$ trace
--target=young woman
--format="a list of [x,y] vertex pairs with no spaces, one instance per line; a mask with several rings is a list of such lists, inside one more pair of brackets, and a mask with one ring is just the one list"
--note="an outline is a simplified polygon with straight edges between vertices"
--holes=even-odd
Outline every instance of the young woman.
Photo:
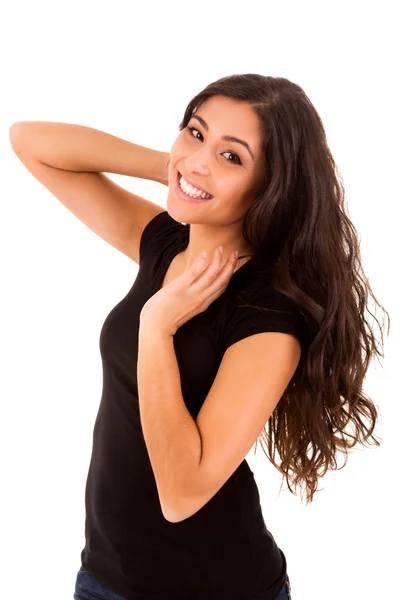
[[[361,267],[357,233],[344,209],[344,193],[319,115],[302,89],[286,79],[247,74],[225,77],[209,85],[189,102],[170,153],[151,150],[87,127],[57,123],[23,122],[12,125],[10,138],[15,151],[31,173],[92,230],[140,265],[130,292],[109,312],[99,336],[105,383],[93,434],[93,447],[86,488],[85,543],[75,589],[74,600],[166,600],[173,599],[286,600],[292,598],[286,558],[263,519],[257,485],[245,457],[259,437],[265,436],[270,460],[293,486],[305,490],[307,503],[312,501],[319,479],[334,465],[337,453],[370,440],[379,445],[373,434],[378,413],[375,405],[361,390],[371,357],[381,353],[364,312],[371,289]],[[167,210],[121,188],[104,175],[104,171],[145,178],[168,185]],[[351,425],[354,429],[351,443],[344,436]]]

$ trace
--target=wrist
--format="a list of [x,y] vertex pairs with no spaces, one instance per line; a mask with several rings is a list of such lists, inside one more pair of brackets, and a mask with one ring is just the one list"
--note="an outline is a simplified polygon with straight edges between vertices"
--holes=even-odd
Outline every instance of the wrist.
[[141,319],[139,326],[139,342],[144,340],[150,343],[156,343],[165,339],[173,338],[174,334],[170,331],[168,331],[155,323],[154,319],[151,322],[145,319]]

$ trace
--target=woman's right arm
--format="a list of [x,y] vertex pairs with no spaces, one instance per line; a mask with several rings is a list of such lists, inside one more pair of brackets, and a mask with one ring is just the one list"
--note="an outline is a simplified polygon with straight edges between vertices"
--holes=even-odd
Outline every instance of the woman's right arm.
[[34,157],[42,163],[60,169],[78,172],[107,172],[156,181],[163,184],[168,185],[165,169],[165,162],[170,154],[141,146],[97,129],[85,126],[65,123],[36,121],[14,122],[10,129],[10,143],[17,154],[28,154]]
[[156,204],[129,191],[113,182],[104,172],[119,174],[156,181],[168,186],[168,169],[169,153],[150,149],[95,129],[84,126],[62,123],[28,121],[14,123],[10,129],[10,143],[17,156],[34,177],[43,185],[71,212],[101,238],[139,264],[139,250],[141,235],[148,222],[165,209]]

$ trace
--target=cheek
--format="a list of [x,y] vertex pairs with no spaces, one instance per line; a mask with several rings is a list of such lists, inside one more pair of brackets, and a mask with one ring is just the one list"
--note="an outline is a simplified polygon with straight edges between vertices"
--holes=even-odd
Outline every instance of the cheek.
[[233,201],[240,200],[247,196],[248,184],[240,173],[230,173],[227,177],[225,173],[219,180],[218,186],[222,193],[231,197]]
[[170,160],[173,165],[180,161],[186,157],[188,153],[185,148],[185,144],[179,135],[173,144],[170,149]]

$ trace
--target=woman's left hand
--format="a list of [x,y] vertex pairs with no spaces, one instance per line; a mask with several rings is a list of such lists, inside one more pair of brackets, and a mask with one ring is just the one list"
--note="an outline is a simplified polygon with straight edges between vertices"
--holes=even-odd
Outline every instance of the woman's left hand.
[[237,261],[234,251],[225,264],[221,265],[222,257],[217,247],[209,265],[205,268],[205,259],[201,255],[189,270],[156,292],[144,305],[140,314],[140,326],[149,326],[155,331],[173,336],[179,327],[198,314],[206,310],[210,304],[222,294],[227,287],[235,268]]

